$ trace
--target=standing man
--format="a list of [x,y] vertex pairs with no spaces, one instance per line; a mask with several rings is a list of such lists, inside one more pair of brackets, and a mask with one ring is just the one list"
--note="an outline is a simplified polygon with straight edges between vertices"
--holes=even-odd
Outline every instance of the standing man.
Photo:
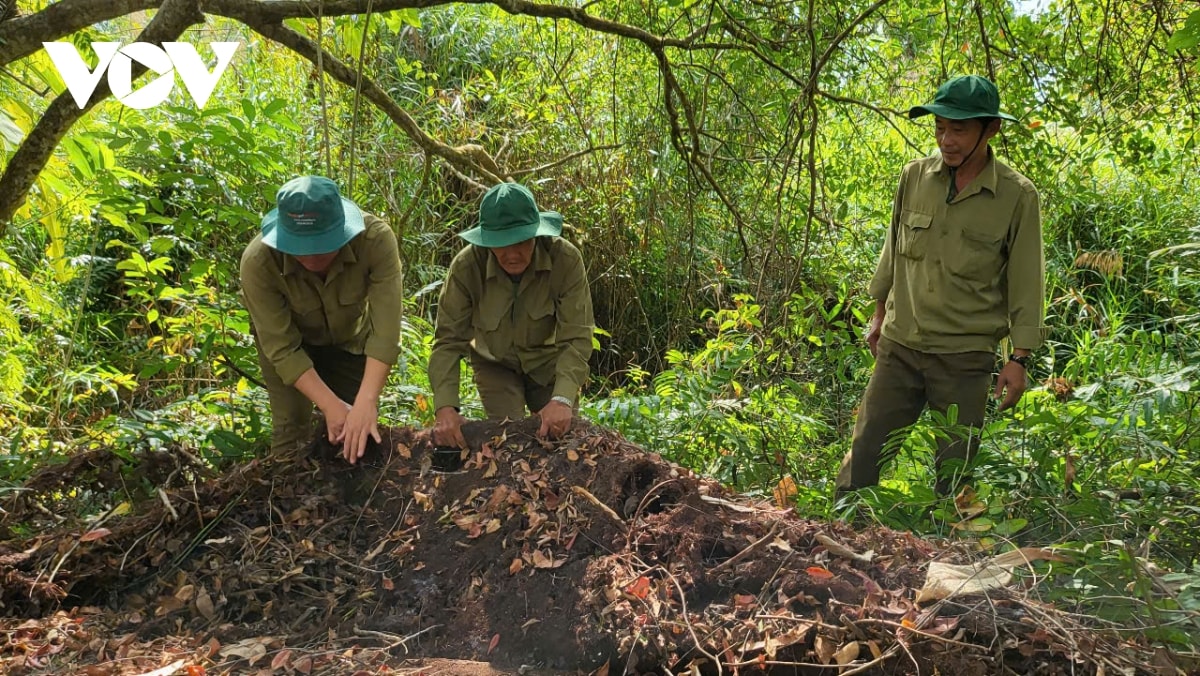
[[269,395],[273,428],[272,450],[291,448],[309,441],[314,403],[324,415],[330,443],[343,444],[343,455],[352,465],[365,451],[368,436],[379,442],[377,399],[398,356],[401,309],[401,271],[397,241],[386,221],[362,212],[354,202],[341,197],[335,182],[321,176],[302,176],[286,182],[277,192],[277,206],[262,219],[262,232],[244,249],[240,270],[243,301],[250,313],[260,364]]
[[[1014,406],[1025,392],[1030,354],[1044,342],[1044,258],[1038,192],[1029,180],[996,159],[988,142],[999,132],[1002,120],[1016,120],[1000,110],[996,85],[982,76],[955,77],[940,86],[932,103],[909,110],[910,119],[933,114],[939,154],[909,162],[902,171],[883,251],[868,291],[877,304],[865,338],[877,361],[856,420],[851,449],[844,459],[835,484],[841,492],[877,485],[886,442],[890,434],[915,422],[926,404],[941,413],[957,404],[957,423],[977,429],[982,426],[998,342],[1008,335],[1014,348],[997,374],[995,397],[1002,397],[1001,410]],[[977,448],[977,433],[969,440],[941,440],[937,452],[938,494],[948,494],[964,477],[951,475],[950,460],[967,461]]]
[[436,415],[434,443],[447,446],[466,446],[460,429],[464,419],[459,412],[460,359],[469,358],[485,412],[490,419],[523,418],[528,410],[540,416],[539,436],[557,438],[568,430],[588,371],[594,325],[589,286],[579,249],[561,237],[562,216],[555,212],[540,212],[529,189],[520,184],[502,183],[489,189],[482,199],[477,226],[459,234],[469,244],[454,257],[440,295],[433,348],[428,365]]

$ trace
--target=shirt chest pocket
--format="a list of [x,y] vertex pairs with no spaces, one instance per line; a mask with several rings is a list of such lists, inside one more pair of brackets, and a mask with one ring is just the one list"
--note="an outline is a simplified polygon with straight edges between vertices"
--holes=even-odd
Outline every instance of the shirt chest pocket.
[[330,330],[340,340],[345,340],[356,334],[362,321],[366,319],[367,309],[367,280],[365,274],[360,275],[356,274],[350,277],[343,278],[336,292],[336,302],[330,313]]
[[534,292],[527,298],[523,298],[523,310],[521,318],[525,324],[523,334],[525,345],[532,348],[556,344],[557,315],[555,305],[549,292],[549,288],[543,287]]
[[325,325],[325,315],[322,300],[319,294],[313,290],[299,286],[295,288],[289,288],[287,293],[288,299],[288,306],[297,327],[303,332],[320,331]]
[[959,233],[956,251],[946,258],[952,272],[962,277],[984,281],[991,281],[997,277],[1006,260],[1005,231],[980,227],[964,227]]
[[913,260],[920,260],[925,258],[929,244],[932,215],[913,211],[902,211],[897,238],[897,253]]

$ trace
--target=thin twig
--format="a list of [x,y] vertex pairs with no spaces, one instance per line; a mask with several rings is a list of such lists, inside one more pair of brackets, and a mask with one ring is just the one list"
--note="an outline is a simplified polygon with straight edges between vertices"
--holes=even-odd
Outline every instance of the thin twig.
[[678,580],[665,568],[661,568],[678,592],[681,608],[681,615],[697,650],[714,662],[716,667],[718,676],[722,675],[722,667],[719,659],[708,652],[704,647],[698,638],[688,616],[686,596]]
[[560,166],[580,157],[600,151],[621,148],[624,144],[618,143],[592,147],[575,152],[553,161],[545,164],[533,167],[513,171],[508,175],[515,179],[528,174],[540,174]]
[[404,637],[390,633],[354,628],[355,635],[391,641],[383,650],[388,651],[397,647],[404,647],[407,654],[409,652],[407,642],[417,637],[434,629],[442,627],[442,625],[436,624]]
[[171,503],[164,489],[161,486],[157,488],[157,494],[170,514],[173,521],[179,521],[179,515]]
[[767,534],[749,545],[737,554],[709,570],[708,574],[714,574],[739,562],[760,547],[775,537],[778,531],[781,521],[775,520]]
[[602,502],[586,489],[581,486],[572,486],[572,491],[577,494],[585,498],[591,502],[614,520],[622,525],[626,525],[626,522],[611,508]]
[[910,633],[961,647],[985,651],[990,651],[987,646],[980,645],[959,641],[934,634],[922,631],[912,626],[908,626],[891,620],[872,618],[857,619],[855,623],[872,624],[879,624],[905,630]]

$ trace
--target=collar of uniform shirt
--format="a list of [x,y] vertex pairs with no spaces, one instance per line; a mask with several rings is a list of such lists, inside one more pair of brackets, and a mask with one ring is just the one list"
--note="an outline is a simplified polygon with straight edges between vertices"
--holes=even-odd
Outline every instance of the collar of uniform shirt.
[[[976,184],[982,189],[986,189],[995,196],[998,179],[996,168],[996,163],[993,151],[989,146],[987,150],[988,154],[988,160],[981,172],[976,178],[972,180],[970,184]],[[950,175],[950,167],[943,161],[939,161],[927,170],[949,180]],[[966,192],[960,191],[955,200]]]

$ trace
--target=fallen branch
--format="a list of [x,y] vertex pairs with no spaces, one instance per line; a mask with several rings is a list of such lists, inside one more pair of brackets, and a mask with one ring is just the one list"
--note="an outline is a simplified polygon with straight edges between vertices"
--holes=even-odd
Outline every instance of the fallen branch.
[[775,537],[779,528],[780,521],[775,521],[767,534],[749,545],[737,554],[716,566],[708,571],[709,574],[714,574],[726,568],[730,567],[748,556],[760,547]]
[[586,489],[581,486],[576,485],[571,488],[573,492],[587,499],[617,522],[626,526],[626,522],[611,508],[602,502]]

